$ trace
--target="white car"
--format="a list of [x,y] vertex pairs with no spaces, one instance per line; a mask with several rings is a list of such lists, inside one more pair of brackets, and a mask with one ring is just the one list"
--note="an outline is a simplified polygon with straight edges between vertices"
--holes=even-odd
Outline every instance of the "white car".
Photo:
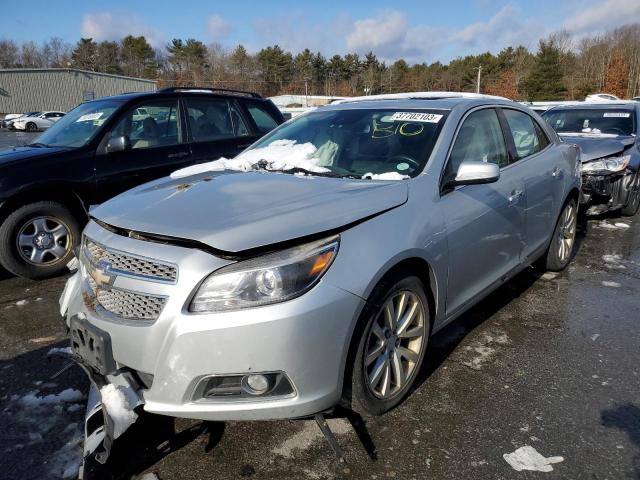
[[48,128],[65,115],[65,112],[55,111],[46,111],[37,116],[21,118],[18,119],[13,122],[13,128],[16,130],[21,130],[35,132],[35,131],[44,130]]
[[594,94],[586,95],[588,96],[584,100],[588,102],[595,101],[605,101],[620,100],[620,98],[616,96],[611,94],[601,93],[598,93]]

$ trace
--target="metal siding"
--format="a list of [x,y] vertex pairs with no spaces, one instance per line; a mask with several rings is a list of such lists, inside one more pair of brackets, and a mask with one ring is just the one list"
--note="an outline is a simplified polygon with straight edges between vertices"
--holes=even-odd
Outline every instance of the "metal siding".
[[84,92],[93,91],[96,99],[101,97],[120,94],[125,92],[156,91],[156,81],[145,80],[74,70],[0,70],[0,113],[19,113],[27,111],[43,110],[55,110],[68,111],[84,101]]

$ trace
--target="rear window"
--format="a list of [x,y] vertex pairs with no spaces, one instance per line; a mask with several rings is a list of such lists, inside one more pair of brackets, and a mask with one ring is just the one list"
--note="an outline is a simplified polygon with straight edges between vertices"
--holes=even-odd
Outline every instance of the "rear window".
[[581,109],[551,110],[545,113],[543,117],[551,127],[559,133],[581,133],[622,135],[627,136],[635,133],[635,120],[633,111],[626,109],[605,109],[599,108],[597,109]]

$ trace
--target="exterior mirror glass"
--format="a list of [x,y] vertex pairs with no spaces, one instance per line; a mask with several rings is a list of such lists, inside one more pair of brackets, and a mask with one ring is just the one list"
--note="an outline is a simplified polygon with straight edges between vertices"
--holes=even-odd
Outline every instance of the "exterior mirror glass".
[[463,185],[492,183],[497,181],[500,176],[500,171],[497,164],[478,161],[465,161],[460,164],[454,180],[450,182],[450,186]]
[[128,136],[117,136],[109,139],[106,146],[106,152],[111,153],[128,150],[130,147],[130,142]]

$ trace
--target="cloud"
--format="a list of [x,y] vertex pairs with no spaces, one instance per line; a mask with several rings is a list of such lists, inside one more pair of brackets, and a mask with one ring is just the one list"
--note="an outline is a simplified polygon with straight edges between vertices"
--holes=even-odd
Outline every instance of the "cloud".
[[164,36],[157,30],[141,22],[133,16],[127,15],[114,15],[111,13],[104,12],[100,13],[93,13],[84,15],[81,27],[82,36],[85,38],[92,38],[96,41],[113,40],[119,40],[128,35],[141,36],[145,36],[150,45],[156,48],[161,47],[164,43]]
[[355,21],[353,27],[353,32],[348,35],[346,39],[347,48],[357,51],[385,47],[391,45],[403,43],[408,29],[408,23],[405,14],[397,11],[387,11],[375,17]]
[[573,17],[566,20],[563,25],[564,28],[575,34],[590,34],[599,32],[625,24],[640,21],[640,1],[636,0],[605,0],[580,10],[576,9],[576,13]]
[[232,30],[231,26],[222,16],[218,15],[214,15],[209,18],[207,25],[207,30],[209,35],[212,39],[217,40],[221,39],[227,36]]

